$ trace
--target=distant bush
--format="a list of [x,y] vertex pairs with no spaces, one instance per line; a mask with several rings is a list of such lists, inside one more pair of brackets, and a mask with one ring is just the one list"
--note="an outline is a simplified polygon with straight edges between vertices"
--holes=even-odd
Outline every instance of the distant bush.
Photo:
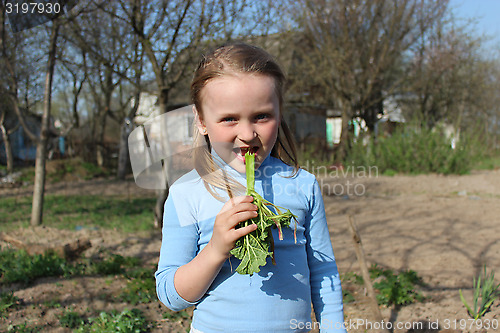
[[481,146],[472,136],[461,134],[460,139],[452,149],[451,140],[444,135],[441,131],[407,126],[405,129],[398,129],[389,137],[379,137],[375,140],[371,138],[366,144],[361,139],[351,145],[347,156],[346,163],[364,167],[376,166],[381,174],[407,173],[412,174],[432,173],[449,174],[464,174],[469,173],[476,162],[482,151]]

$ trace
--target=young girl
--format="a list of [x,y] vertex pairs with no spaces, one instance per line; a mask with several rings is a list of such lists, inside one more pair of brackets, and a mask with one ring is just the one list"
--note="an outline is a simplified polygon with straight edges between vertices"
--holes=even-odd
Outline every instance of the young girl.
[[[206,145],[194,150],[195,169],[175,182],[171,187],[164,211],[163,237],[156,279],[157,291],[160,300],[175,312],[195,304],[191,332],[305,332],[315,327],[325,331],[344,332],[342,294],[339,277],[330,240],[320,188],[314,176],[298,167],[292,136],[282,117],[284,78],[283,72],[271,56],[262,49],[244,44],[234,44],[220,47],[204,57],[195,73],[191,87],[197,130],[197,142],[203,141]],[[257,206],[252,203],[252,197],[243,195],[246,183],[244,154],[248,151],[255,153],[255,190],[270,202],[290,210],[297,218],[297,224],[283,230],[283,240],[278,240],[277,230],[273,229],[275,265],[270,260],[254,275],[240,275],[235,270],[240,261],[229,254],[237,239],[255,230],[256,224],[238,228],[239,223],[257,216]],[[311,322],[311,301],[316,315],[316,322]]]

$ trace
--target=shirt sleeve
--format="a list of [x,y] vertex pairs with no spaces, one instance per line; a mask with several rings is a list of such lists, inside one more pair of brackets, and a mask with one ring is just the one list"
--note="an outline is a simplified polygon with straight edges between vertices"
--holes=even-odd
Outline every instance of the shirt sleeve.
[[339,275],[331,243],[321,191],[318,183],[315,178],[309,202],[310,206],[308,215],[305,222],[306,231],[305,232],[307,243],[306,248],[310,273],[311,295],[316,319],[320,324],[320,332],[345,332],[343,310],[342,292]]
[[[174,284],[174,277],[176,272],[179,267],[191,261],[197,255],[199,234],[195,218],[192,213],[188,214],[185,213],[194,211],[189,206],[189,202],[183,199],[175,199],[176,192],[173,186],[165,203],[163,220],[162,239],[158,269],[155,274],[157,295],[160,301],[173,311],[179,311],[197,303],[187,301],[180,296],[176,290]],[[183,221],[180,221],[178,211],[183,211],[182,216]]]

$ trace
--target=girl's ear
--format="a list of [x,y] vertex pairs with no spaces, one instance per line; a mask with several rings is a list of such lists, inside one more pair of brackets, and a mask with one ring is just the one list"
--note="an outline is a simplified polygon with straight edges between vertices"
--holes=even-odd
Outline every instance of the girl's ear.
[[195,116],[195,122],[199,132],[202,136],[207,135],[207,131],[205,126],[200,118],[198,110],[197,110],[195,105],[193,105],[192,109]]

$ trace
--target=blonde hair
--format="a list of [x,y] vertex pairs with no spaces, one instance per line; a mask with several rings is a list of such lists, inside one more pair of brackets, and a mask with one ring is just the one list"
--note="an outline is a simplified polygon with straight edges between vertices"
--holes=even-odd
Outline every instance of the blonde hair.
[[[191,85],[191,98],[196,108],[201,122],[203,115],[202,90],[209,81],[230,74],[241,73],[267,75],[274,79],[276,93],[279,101],[280,121],[277,139],[270,155],[281,160],[286,164],[295,168],[292,176],[296,174],[299,168],[293,136],[283,117],[283,108],[285,77],[284,73],[275,59],[267,52],[261,48],[243,43],[235,43],[221,46],[203,56],[195,72]],[[245,187],[241,184],[227,175],[215,164],[211,151],[212,147],[208,135],[203,135],[203,137],[195,127],[195,147],[204,146],[204,149],[196,149],[193,157],[195,168],[203,180],[207,189],[216,199],[223,200],[215,191],[216,187],[226,191],[231,199],[233,192],[244,195]]]

